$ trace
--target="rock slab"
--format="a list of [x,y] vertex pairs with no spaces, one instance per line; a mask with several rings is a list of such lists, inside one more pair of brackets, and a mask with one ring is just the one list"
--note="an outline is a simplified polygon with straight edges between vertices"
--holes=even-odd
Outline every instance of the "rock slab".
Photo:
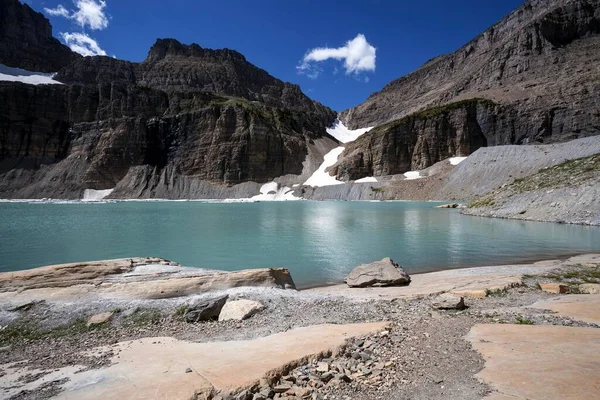
[[110,321],[113,315],[113,312],[107,312],[98,314],[92,316],[88,319],[87,324],[88,327],[96,325],[100,325],[106,323]]
[[485,367],[477,376],[492,386],[497,391],[490,394],[486,399],[587,399],[598,398],[600,383],[600,358],[591,355],[600,352],[600,329],[588,328],[542,325],[531,326],[502,324],[475,325],[466,337],[485,360]]
[[557,294],[565,294],[570,292],[569,287],[569,286],[563,284],[553,283],[540,283],[540,288],[544,291],[548,293]]
[[261,311],[266,307],[261,302],[249,300],[241,299],[243,300],[230,301],[225,304],[222,309],[219,315],[219,321],[235,320],[239,321],[244,320]]
[[[64,391],[57,395],[56,399],[101,400],[110,398],[127,399],[140,398],[151,399],[198,399],[213,398],[215,391],[239,392],[258,383],[264,377],[270,378],[307,360],[314,360],[343,346],[347,339],[357,336],[372,334],[385,329],[390,323],[378,322],[346,325],[328,324],[299,328],[276,334],[251,340],[202,343],[192,343],[166,337],[141,339],[117,344],[113,364],[107,368],[91,370],[75,373],[78,368],[72,368],[66,376],[71,379],[63,385]],[[0,385],[12,386],[15,378],[9,370]],[[29,386],[34,390],[43,382],[35,381]],[[192,369],[193,373],[185,373],[187,368]]]
[[345,281],[349,287],[362,288],[372,286],[391,286],[408,285],[411,280],[410,276],[401,268],[401,266],[389,258],[385,258],[380,261],[368,264],[364,264],[356,268],[346,277]]

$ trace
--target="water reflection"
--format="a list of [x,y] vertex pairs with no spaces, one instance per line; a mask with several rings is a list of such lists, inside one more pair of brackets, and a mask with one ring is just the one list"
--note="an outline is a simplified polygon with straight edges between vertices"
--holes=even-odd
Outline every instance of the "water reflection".
[[439,210],[431,203],[394,202],[390,203],[346,202],[317,202],[218,204],[191,202],[136,203],[103,204],[44,204],[0,203],[0,271],[6,271],[56,263],[138,256],[160,256],[191,266],[215,269],[233,270],[277,266],[290,268],[295,280],[301,285],[340,280],[356,265],[389,256],[401,263],[411,273],[436,269],[512,263],[526,259],[552,258],[559,255],[600,251],[600,228],[515,221],[462,216],[455,210]]

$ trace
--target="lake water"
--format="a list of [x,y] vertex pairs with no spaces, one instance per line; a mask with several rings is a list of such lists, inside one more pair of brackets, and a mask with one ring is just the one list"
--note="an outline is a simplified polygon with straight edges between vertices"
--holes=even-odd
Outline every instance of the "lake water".
[[355,266],[389,256],[405,267],[409,273],[473,266],[504,264],[600,250],[600,228],[472,217],[459,214],[457,210],[437,209],[432,202],[299,202],[224,203],[184,202],[50,203],[0,203],[0,271],[18,270],[49,264],[139,256],[156,256],[176,261],[184,265],[211,269],[234,270],[264,267],[288,267],[299,286],[339,281]]

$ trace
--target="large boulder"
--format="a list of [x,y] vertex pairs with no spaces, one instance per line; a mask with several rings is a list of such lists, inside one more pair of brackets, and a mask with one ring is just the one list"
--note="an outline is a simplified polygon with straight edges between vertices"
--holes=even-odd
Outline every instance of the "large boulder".
[[393,286],[408,285],[411,280],[409,275],[399,265],[389,258],[385,258],[380,261],[362,265],[356,268],[346,277],[345,282],[351,287],[357,287],[359,288],[373,286]]
[[200,301],[189,306],[184,314],[185,321],[192,323],[217,319],[228,298],[228,295],[218,297]]
[[257,301],[247,300],[241,299],[243,300],[231,301],[227,302],[223,307],[219,315],[219,321],[236,320],[240,321],[246,319],[261,311],[266,307],[262,303]]

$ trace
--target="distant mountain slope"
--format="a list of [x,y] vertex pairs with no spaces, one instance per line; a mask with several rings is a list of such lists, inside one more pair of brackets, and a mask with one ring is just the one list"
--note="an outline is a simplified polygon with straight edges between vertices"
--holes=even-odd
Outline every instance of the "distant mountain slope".
[[361,105],[343,112],[342,118],[351,128],[379,125],[423,109],[471,97],[481,97],[504,104],[511,104],[539,120],[539,130],[515,140],[560,139],[565,136],[571,138],[598,133],[597,103],[600,77],[600,0],[530,0],[505,18],[454,53],[435,58],[414,72],[391,82]]
[[[468,143],[478,142],[480,146],[558,142],[600,134],[600,0],[529,0],[522,6],[454,53],[435,58],[414,72],[391,82],[379,92],[372,95],[364,103],[341,114],[341,119],[351,128],[378,126],[344,152],[338,170],[338,177],[359,178],[364,173],[377,175],[426,167],[449,156],[469,154],[478,147],[457,145],[456,140]],[[474,101],[485,101],[496,106],[479,107],[477,112],[469,105]],[[415,125],[406,120],[398,122],[407,117],[427,122]],[[390,130],[388,123],[396,127],[404,126],[404,131]]]
[[[298,183],[315,168],[313,161],[338,144],[325,130],[336,118],[335,112],[305,96],[297,85],[282,82],[247,61],[241,54],[228,49],[216,50],[204,49],[197,45],[184,45],[173,39],[158,39],[143,63],[134,63],[107,57],[81,57],[73,55],[71,61],[60,69],[54,78],[60,85],[32,85],[16,82],[0,81],[0,198],[81,198],[86,189],[105,190],[120,186],[114,195],[177,198],[193,195],[210,196],[216,193],[235,193],[239,196],[257,194],[209,189],[210,185],[231,185],[248,182],[268,182],[281,177],[291,183]],[[18,23],[41,17],[30,8],[17,2],[21,8],[16,11],[26,17],[13,21],[16,28],[27,29]],[[18,67],[34,69],[38,64],[31,64],[27,50],[11,55]],[[55,39],[40,42],[40,48],[49,53],[55,50]],[[0,64],[8,62],[0,52]],[[57,64],[49,63],[42,70],[47,70]],[[248,185],[249,189],[257,191],[256,186]],[[0,36],[0,44],[7,39]]]

